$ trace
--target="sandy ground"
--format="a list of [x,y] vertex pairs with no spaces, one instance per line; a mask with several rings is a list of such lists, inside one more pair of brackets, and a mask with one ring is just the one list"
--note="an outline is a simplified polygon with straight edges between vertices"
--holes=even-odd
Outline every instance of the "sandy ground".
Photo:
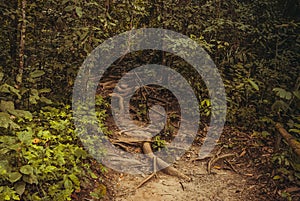
[[201,161],[194,161],[193,158],[196,157],[196,151],[192,149],[194,151],[190,151],[173,165],[175,167],[183,173],[190,177],[192,181],[184,181],[176,177],[164,174],[165,173],[160,172],[139,188],[135,188],[149,175],[140,175],[136,176],[125,174],[120,174],[117,179],[114,185],[116,194],[113,196],[115,201],[172,201],[176,200],[183,201],[230,201],[253,200],[257,200],[251,191],[254,186],[246,183],[249,176],[236,173],[232,170],[225,170],[216,163],[212,170],[212,174],[207,174],[207,165],[208,159]]

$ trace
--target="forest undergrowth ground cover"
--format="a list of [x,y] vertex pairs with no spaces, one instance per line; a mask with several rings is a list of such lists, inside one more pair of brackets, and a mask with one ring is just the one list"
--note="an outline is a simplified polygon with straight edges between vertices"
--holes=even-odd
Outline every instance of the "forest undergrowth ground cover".
[[[234,200],[284,200],[280,195],[276,185],[272,178],[272,165],[269,160],[274,150],[272,144],[262,146],[258,144],[262,143],[260,139],[254,136],[241,131],[237,128],[229,127],[225,127],[224,131],[217,145],[209,157],[202,160],[198,160],[198,152],[201,147],[204,131],[200,132],[197,138],[191,147],[173,166],[181,172],[190,177],[192,181],[187,181],[159,172],[148,181],[138,188],[137,188],[145,179],[149,175],[133,175],[122,173],[109,169],[105,176],[104,180],[107,186],[107,195],[102,199],[107,200],[126,201],[145,200],[160,200],[164,201],[181,200],[193,200],[197,201],[206,200]],[[210,175],[208,172],[208,165],[214,157],[216,159],[210,168]],[[283,190],[292,191],[297,187],[288,187]],[[299,199],[299,195],[294,194],[293,200]],[[133,148],[138,151],[138,147]],[[232,155],[227,158],[226,155]]]

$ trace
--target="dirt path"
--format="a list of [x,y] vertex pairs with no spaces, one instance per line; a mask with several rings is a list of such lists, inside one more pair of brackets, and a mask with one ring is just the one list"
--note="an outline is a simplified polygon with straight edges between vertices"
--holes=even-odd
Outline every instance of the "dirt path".
[[[252,200],[257,200],[252,192],[255,186],[246,181],[252,176],[250,173],[244,174],[240,174],[235,172],[229,168],[222,165],[223,163],[221,159],[213,166],[211,174],[207,174],[207,163],[210,159],[199,161],[195,161],[196,155],[198,148],[194,146],[180,159],[173,166],[191,178],[191,181],[184,181],[172,176],[167,175],[161,172],[157,173],[157,177],[153,177],[138,189],[135,188],[145,179],[147,175],[141,176],[143,175],[136,176],[125,174],[119,174],[113,185],[115,190],[115,194],[112,200],[119,201],[172,201],[176,200],[199,201],[229,201]],[[235,160],[227,158],[228,161]]]
[[[145,183],[140,188],[136,188],[149,176],[141,171],[142,175],[134,175],[124,174],[111,170],[105,174],[107,183],[108,195],[103,199],[113,201],[172,201],[176,200],[181,201],[211,201],[221,201],[272,200],[269,195],[261,195],[269,190],[260,190],[261,186],[266,186],[270,184],[270,176],[264,176],[270,170],[262,170],[258,168],[265,162],[267,157],[270,157],[272,150],[262,144],[258,145],[259,140],[255,139],[250,133],[244,133],[235,128],[224,127],[223,133],[210,157],[202,160],[197,160],[199,151],[207,132],[204,128],[200,130],[193,143],[192,147],[179,159],[172,166],[189,177],[192,181],[184,181],[175,176],[171,176],[160,172]],[[126,143],[119,140],[131,136],[135,137],[134,130],[129,129],[124,131],[118,130],[111,115],[107,120],[108,130],[113,131],[110,135],[110,141],[118,140],[117,147],[131,153],[143,153],[141,143]],[[177,104],[167,93],[162,93],[154,91],[152,97],[161,97],[160,94],[164,94],[164,98],[167,105],[166,108],[169,108],[169,116],[179,109],[170,107]],[[136,125],[145,120],[145,114],[142,115],[136,112],[142,109],[137,107],[143,102],[133,102],[132,111],[132,119],[139,120]],[[175,129],[171,132],[171,137],[177,130],[178,118],[174,118],[168,123]],[[209,161],[215,156],[224,156],[224,154],[232,154],[228,157],[220,157],[208,168]],[[138,99],[138,94],[150,95],[141,90],[133,100],[139,100],[144,98]],[[107,96],[108,92],[104,93],[105,90],[100,90],[102,96]],[[211,169],[211,175],[207,172]],[[167,143],[172,140],[166,139]],[[107,87],[111,89],[114,85]],[[139,131],[136,135],[141,135]],[[132,160],[127,157],[127,161]],[[128,135],[125,134],[128,130]],[[275,194],[271,191],[270,194]],[[152,105],[148,102],[146,103]]]

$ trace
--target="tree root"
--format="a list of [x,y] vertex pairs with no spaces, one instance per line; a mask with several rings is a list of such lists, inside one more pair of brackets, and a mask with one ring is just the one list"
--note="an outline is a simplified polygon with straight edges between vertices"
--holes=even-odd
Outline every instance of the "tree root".
[[144,142],[143,145],[143,152],[149,156],[147,157],[151,157],[150,158],[155,160],[156,157],[156,162],[158,167],[163,169],[161,170],[166,174],[178,177],[179,178],[189,181],[192,180],[189,177],[182,173],[178,171],[178,170],[171,166],[167,163],[161,159],[157,157],[153,154],[153,152],[151,148],[151,144],[148,142]]

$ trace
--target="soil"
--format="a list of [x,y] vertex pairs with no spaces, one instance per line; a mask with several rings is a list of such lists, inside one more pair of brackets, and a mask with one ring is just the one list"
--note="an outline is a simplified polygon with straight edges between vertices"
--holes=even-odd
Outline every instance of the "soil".
[[[185,181],[175,176],[168,175],[160,171],[148,181],[143,184],[140,188],[136,189],[145,179],[149,175],[132,175],[121,173],[111,170],[106,174],[106,183],[108,190],[108,194],[104,200],[121,201],[172,201],[176,200],[183,201],[187,200],[204,201],[228,201],[255,200],[259,201],[264,200],[284,200],[273,190],[275,185],[270,178],[270,174],[271,169],[268,163],[265,163],[273,150],[271,146],[263,149],[257,146],[257,139],[246,133],[241,132],[234,128],[226,127],[217,147],[216,146],[210,157],[198,161],[197,155],[201,145],[201,137],[197,138],[190,149],[179,159],[172,165],[172,166],[192,179],[189,181]],[[208,174],[208,163],[218,151],[220,156],[232,153],[235,155],[229,157],[221,158],[212,165],[210,174]]]

